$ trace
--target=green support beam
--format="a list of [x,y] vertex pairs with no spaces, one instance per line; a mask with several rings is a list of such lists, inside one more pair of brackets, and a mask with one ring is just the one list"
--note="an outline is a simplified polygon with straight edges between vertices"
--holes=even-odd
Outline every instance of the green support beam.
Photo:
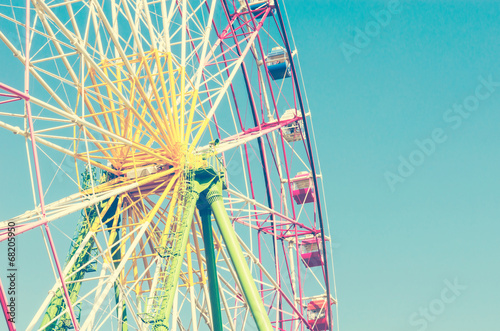
[[[121,330],[124,331],[128,331],[128,326],[127,313],[126,304],[124,300],[123,301],[121,307],[120,304],[121,298],[122,294],[118,285],[118,281],[115,281],[114,286],[115,297],[115,301],[117,305],[117,316],[119,316],[119,320],[118,323],[121,323]],[[120,315],[121,313],[121,317],[120,319]]]
[[174,295],[177,288],[184,255],[189,237],[189,232],[194,213],[196,206],[196,202],[198,199],[198,194],[194,191],[188,191],[186,193],[185,200],[184,210],[182,214],[182,220],[180,226],[182,230],[182,237],[180,238],[180,245],[176,245],[175,254],[172,261],[171,272],[168,276],[165,288],[164,288],[167,293],[161,303],[159,316],[157,317],[157,321],[153,330],[165,330],[162,328],[165,328],[171,312],[175,295]]
[[[75,271],[79,269],[90,260],[92,250],[94,243],[92,237],[87,243],[81,252],[80,256],[76,260],[72,268],[70,269],[69,273],[74,275],[65,279],[68,282],[73,282],[68,287],[71,303],[75,302],[82,283],[73,281],[84,278],[85,273],[85,269],[83,268],[79,271],[75,273]],[[63,321],[59,321],[59,326],[56,320],[49,324],[48,323],[56,317],[65,307],[62,291],[58,289],[51,300],[40,325],[40,327],[46,326],[43,330],[55,330],[57,325],[59,329],[63,327]],[[69,252],[67,262],[71,259],[85,237],[89,230],[89,226],[87,223],[83,223],[77,231],[77,236]],[[69,317],[69,314],[65,314],[61,320],[65,320],[65,317]]]
[[216,262],[214,250],[212,225],[211,222],[211,211],[208,205],[204,203],[207,199],[203,198],[199,200],[198,207],[202,225],[206,261],[208,278],[210,303],[211,306],[213,331],[223,331],[222,314],[220,302],[219,289],[217,274]]
[[[81,284],[78,280],[83,279],[88,271],[89,266],[82,268],[82,266],[86,264],[93,258],[92,253],[94,246],[94,239],[90,238],[73,265],[68,274],[73,276],[65,278],[66,282],[71,282],[68,287],[70,298],[72,304],[77,301],[78,295],[81,288]],[[110,200],[101,201],[96,207],[91,207],[82,211],[82,218],[77,228],[67,257],[66,264],[70,261],[93,225],[99,222],[99,214],[107,205]],[[63,314],[59,321],[55,320],[49,324],[47,324],[65,309],[66,305],[63,300],[63,294],[59,288],[52,298],[47,309],[40,325],[45,330],[67,330],[71,320],[68,313]],[[90,172],[87,168],[82,174],[82,189],[85,190],[91,187],[91,174],[94,182],[97,185],[108,180],[108,174],[103,171],[98,178],[94,169]],[[102,219],[102,223],[107,223],[110,218],[114,217],[117,209],[117,199],[114,200]]]
[[226,188],[224,174],[217,171],[218,166],[210,165],[204,168],[185,170],[184,186],[180,193],[180,202],[177,206],[176,215],[176,220],[171,226],[172,232],[165,234],[161,241],[165,247],[157,248],[158,254],[164,258],[162,269],[165,275],[159,279],[159,285],[145,302],[145,310],[140,315],[144,322],[153,324],[153,331],[167,331],[175,294],[177,289],[183,260],[185,254],[191,226],[196,206],[198,206],[201,215],[209,285],[209,295],[212,314],[213,331],[222,331],[223,327],[215,256],[214,251],[210,208],[212,211],[230,256],[245,298],[259,331],[272,331],[273,329],[266,310],[244,256],[236,235],[224,206],[222,198],[222,190]]
[[259,331],[269,331],[273,330],[270,320],[248,266],[246,262],[240,245],[237,237],[223,203],[222,195],[223,181],[218,179],[212,184],[206,196],[208,202],[214,215],[232,262],[237,274],[246,300],[257,326]]
[[[119,277],[114,283],[114,290],[116,307],[118,319],[118,323],[121,324],[121,331],[128,331],[127,309],[125,300],[123,298],[123,294],[120,289],[119,284]],[[114,246],[111,250],[112,259],[115,268],[119,268],[118,267],[121,261],[121,254],[120,245],[115,244],[120,240],[120,232],[115,229],[112,229],[110,235],[109,239],[111,242],[111,246]],[[121,218],[119,216],[115,225],[114,223],[112,227],[119,226],[121,222]]]

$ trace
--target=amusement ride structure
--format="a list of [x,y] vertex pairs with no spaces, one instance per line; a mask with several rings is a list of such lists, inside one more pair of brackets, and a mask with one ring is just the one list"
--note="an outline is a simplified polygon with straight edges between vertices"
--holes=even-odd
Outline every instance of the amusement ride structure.
[[[276,0],[30,0],[0,5],[0,38],[3,42],[2,57],[24,65],[24,77],[0,77],[0,125],[2,137],[20,140],[26,147],[30,180],[35,207],[28,202],[18,216],[0,222],[0,246],[15,234],[16,245],[30,251],[30,260],[50,261],[29,282],[50,279],[51,286],[30,294],[30,309],[18,302],[16,319],[9,316],[9,295],[0,281],[0,298],[8,330],[302,330],[339,330],[330,238],[321,176],[308,104],[284,3]],[[3,162],[26,162],[18,155],[3,151]],[[23,242],[23,237],[36,232],[41,241]]]

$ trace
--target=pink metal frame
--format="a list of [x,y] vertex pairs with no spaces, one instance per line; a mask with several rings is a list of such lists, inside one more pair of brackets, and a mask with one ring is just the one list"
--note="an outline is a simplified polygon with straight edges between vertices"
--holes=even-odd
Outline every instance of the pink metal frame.
[[[266,217],[264,213],[257,213],[257,209],[254,205],[255,213],[252,217],[240,217],[233,219],[237,222],[248,225],[250,219],[255,222],[253,228],[258,231],[259,258],[262,263],[262,236],[266,233],[280,239],[294,237],[296,251],[300,252],[299,241],[299,236],[310,235],[319,235],[324,244],[322,253],[325,264],[322,269],[328,296],[330,298],[329,279],[326,255],[326,249],[323,225],[323,220],[319,196],[314,204],[314,211],[313,228],[297,221],[293,197],[290,173],[284,138],[281,133],[281,146],[285,168],[288,187],[288,193],[293,217],[289,218],[280,213],[275,212]],[[234,29],[232,23],[230,33],[237,48],[238,54],[242,54],[235,31],[245,27],[251,30],[258,26],[257,18],[264,20],[261,15],[264,11],[267,17],[269,6],[262,9],[239,13],[231,15],[229,5],[233,8],[235,13],[240,3],[236,1],[227,1],[221,0],[227,20],[238,24]],[[266,88],[259,83],[259,98],[255,98],[252,89],[248,72],[244,62],[242,68],[243,76],[247,84],[247,90],[256,128],[250,129],[245,129],[242,118],[244,118],[233,92],[234,105],[238,116],[241,131],[240,136],[244,136],[255,130],[263,132],[269,124],[265,123],[262,110],[260,120],[257,111],[257,103],[263,104],[261,89]],[[281,37],[290,59],[293,74],[291,78],[293,86],[293,106],[297,109],[301,109],[306,131],[308,129],[305,116],[305,111],[290,49],[286,32],[283,25],[281,15],[277,3],[276,5],[277,15],[273,16],[274,22],[280,31]],[[268,151],[274,157],[274,153],[268,136],[259,139],[259,147],[266,185],[269,207],[275,211],[273,200],[270,173],[271,169],[268,164],[263,139],[267,140],[269,147]],[[300,308],[300,312],[295,311],[292,303],[288,302],[302,321],[301,330],[308,324],[307,320],[304,316],[302,279],[300,270],[301,266],[299,253],[298,252],[296,258],[298,285],[298,293]],[[309,135],[307,131],[306,139],[302,142],[313,171],[313,177],[314,191],[319,195],[314,160]],[[271,97],[272,104],[280,122],[276,98],[274,92],[276,83],[271,80],[265,60],[263,66],[263,73],[266,79]],[[251,198],[255,200],[256,195],[247,144],[244,149],[250,186]],[[256,40],[261,59],[265,58],[263,43],[259,34]],[[276,277],[279,284],[281,284],[282,277],[279,266],[279,261],[276,257]],[[287,254],[284,254],[288,275],[290,279],[290,271]],[[281,317],[279,322],[292,322],[292,330],[294,318],[285,320]],[[249,19],[241,19],[245,14],[251,14]],[[221,43],[221,47],[227,46],[232,52],[234,48]],[[288,297],[283,293],[278,293],[287,301]],[[330,319],[328,328],[332,329],[333,323]],[[250,8],[248,0],[245,0],[246,8]],[[282,240],[283,252],[287,251]],[[319,229],[316,227],[318,217]],[[328,315],[331,316],[330,306]],[[232,84],[230,91],[234,91]],[[233,139],[227,137],[225,141]],[[277,219],[283,220],[279,223]],[[263,277],[261,272],[261,282]],[[260,291],[264,291],[263,286]],[[235,17],[239,19],[234,21]],[[225,60],[226,64],[230,62]]]
[[1,280],[0,281],[0,303],[2,307],[4,317],[6,321],[9,331],[15,331],[16,329],[15,324],[12,322],[8,313],[9,309],[7,305],[7,301],[6,297]]
[[[29,86],[30,50],[30,1],[26,0],[25,47],[24,94],[4,84],[0,84],[0,88],[10,93],[1,95],[11,97],[11,100],[7,100],[2,103],[24,99],[25,104],[27,119],[29,127],[33,158],[35,168],[37,187],[39,198],[41,214],[41,221],[36,223],[36,226],[44,226],[45,231],[49,244],[50,249],[55,262],[57,271],[62,287],[66,303],[67,304],[75,331],[79,331],[79,327],[71,301],[64,277],[60,262],[57,255],[51,233],[45,217],[45,207],[39,161],[37,151],[32,114],[31,109],[29,93]],[[5,294],[2,289],[0,292],[0,298],[2,309],[6,312],[7,310]],[[9,321],[6,314],[5,316],[9,331],[15,330],[15,325]],[[32,225],[25,228],[23,232],[36,227],[33,223]],[[1,239],[5,240],[3,233]]]
[[[259,242],[259,257],[262,262],[261,241],[261,234],[267,233],[279,238],[295,237],[295,243],[297,251],[299,251],[299,236],[307,234],[318,234],[323,231],[308,227],[296,221],[295,209],[293,202],[292,194],[289,194],[291,202],[293,217],[292,219],[288,218],[281,214],[275,212],[270,214],[271,218],[270,225],[264,225],[268,219],[263,221],[258,219],[257,209],[254,205],[255,212],[254,216],[257,224],[254,228],[259,230],[258,240]],[[258,31],[271,8],[267,7],[263,10],[255,11],[254,15],[250,15],[250,19],[244,20],[240,18],[247,13],[241,13],[233,15],[229,15],[229,9],[225,2],[221,1],[223,3],[227,20],[230,22],[230,32],[227,28],[220,34],[217,33],[217,28],[214,22],[214,29],[221,39],[232,37],[237,49],[237,56],[241,55],[240,40],[236,37],[241,36],[247,36],[251,32],[236,34],[235,30],[241,30],[243,26],[253,32]],[[233,85],[230,87],[242,132],[239,137],[250,134],[255,130],[260,132],[267,131],[266,124],[260,121],[257,113],[255,99],[249,86],[249,78],[244,62],[241,67],[247,84],[249,97],[256,126],[254,129],[245,130]],[[266,183],[268,197],[269,207],[274,210],[270,181],[270,169],[267,163],[263,141],[259,138],[259,145]],[[223,42],[220,44],[223,61],[217,61],[217,63],[224,63],[226,66],[235,59],[231,57],[227,58],[226,56],[234,53],[235,46],[230,46]],[[250,159],[247,145],[244,145],[245,155],[249,177],[252,199],[255,199],[255,191],[252,178],[252,172],[250,166]],[[290,179],[290,174],[283,136],[281,136],[282,149],[284,156],[286,173],[288,181],[288,188],[290,192],[292,191]],[[302,306],[301,272],[298,272],[299,284],[300,309],[299,318],[306,323]],[[276,103],[267,66],[265,66],[265,72],[272,98],[274,108],[277,109]],[[285,225],[276,226],[275,216],[283,219],[287,219],[289,226],[291,223],[294,230],[291,232],[291,227],[285,228]],[[256,38],[263,58],[264,58],[263,49],[259,34]],[[293,89],[295,109],[297,109],[297,93]],[[278,282],[281,283],[281,277],[278,266],[276,270]],[[216,119],[214,118],[215,126],[220,139],[220,133]],[[255,18],[257,13],[261,20],[260,24],[257,24]],[[247,224],[242,218],[236,218],[235,221]],[[297,253],[297,265],[300,266],[300,258]],[[288,261],[285,254],[285,261],[287,265],[287,269],[289,272]],[[236,23],[235,18],[239,24],[236,28],[232,25]],[[307,154],[310,161],[312,160],[309,150]],[[279,293],[288,301],[290,300],[282,293]],[[233,138],[226,138],[226,142]],[[262,88],[259,80],[259,89]],[[323,272],[326,278],[328,273]],[[263,103],[262,96],[259,101]],[[281,318],[281,323],[286,321]],[[247,8],[249,8],[248,2],[246,2]],[[268,144],[270,145],[269,139],[267,138]],[[265,115],[262,113],[262,120]],[[270,150],[273,155],[273,149]],[[228,48],[224,51],[224,47]],[[306,230],[298,230],[302,228]],[[292,302],[288,302],[292,306]]]

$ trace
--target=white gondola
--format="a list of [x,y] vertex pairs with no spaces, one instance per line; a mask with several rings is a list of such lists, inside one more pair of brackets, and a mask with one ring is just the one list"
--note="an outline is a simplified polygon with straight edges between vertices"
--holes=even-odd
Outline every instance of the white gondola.
[[[283,127],[282,132],[283,130],[283,135],[284,139],[288,142],[293,142],[297,141],[304,140],[303,120],[298,120],[287,125]],[[294,109],[288,109],[283,115],[280,119],[283,120],[294,118],[298,115],[298,111]]]

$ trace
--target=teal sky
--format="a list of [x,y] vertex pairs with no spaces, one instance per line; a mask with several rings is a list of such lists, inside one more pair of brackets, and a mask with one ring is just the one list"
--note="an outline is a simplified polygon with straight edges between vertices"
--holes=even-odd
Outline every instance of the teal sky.
[[[388,1],[287,1],[287,9],[300,59],[312,115],[326,191],[325,196],[335,249],[333,255],[336,273],[340,331],[477,331],[497,331],[500,324],[500,244],[498,238],[500,231],[500,152],[500,86],[484,86],[483,79],[500,82],[500,1],[422,1],[402,2],[385,26],[372,34],[358,52],[346,57],[341,45],[356,47],[355,36],[367,27],[376,26],[373,14],[388,9]],[[8,182],[0,192],[2,215],[9,217],[19,214],[32,200],[31,196],[20,196],[21,192],[30,192],[29,181]],[[457,125],[450,119],[452,107],[474,99],[478,86],[490,93]],[[436,129],[441,131],[441,141],[429,155],[420,152],[415,141],[428,141]],[[409,163],[410,155],[421,159],[407,178],[399,173],[402,160]],[[22,142],[15,143],[2,134],[0,150],[18,148],[24,152]],[[386,179],[388,171],[401,179],[391,187]],[[4,159],[0,164],[2,171],[13,171]],[[15,74],[15,67],[8,67],[0,76]],[[29,263],[29,253],[25,248],[20,259]],[[11,56],[2,44],[1,55]],[[15,170],[27,172],[23,164]],[[450,282],[461,285],[450,290]],[[35,289],[28,286],[24,294]]]
[[[341,48],[343,43],[355,46],[356,31],[373,26],[374,18],[371,13],[387,9],[388,1],[297,1],[287,5],[300,57],[315,127],[315,131],[326,188],[326,198],[334,241],[339,245],[334,251],[341,330],[471,330],[499,330],[500,291],[499,214],[499,157],[500,87],[479,104],[460,125],[442,118],[453,105],[472,101],[481,76],[500,83],[500,1],[422,1],[402,2],[398,13],[392,15],[390,22],[377,33],[375,29],[366,46],[346,59]],[[423,141],[431,137],[434,129],[441,129],[447,139],[421,161],[414,155],[419,164],[410,176],[395,184],[393,193],[383,174],[389,171],[397,175],[401,157],[407,160],[411,153],[418,150],[415,140]],[[466,286],[453,301],[445,283],[457,279],[459,286]],[[440,298],[444,290],[446,303]]]

